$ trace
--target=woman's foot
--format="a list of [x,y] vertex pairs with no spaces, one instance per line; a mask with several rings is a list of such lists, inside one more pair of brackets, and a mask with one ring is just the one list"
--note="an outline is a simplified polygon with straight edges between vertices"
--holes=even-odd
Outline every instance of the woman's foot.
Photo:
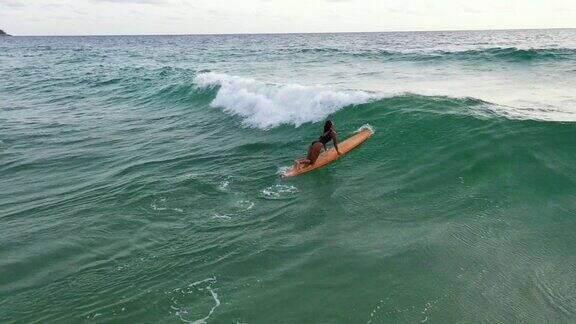
[[307,165],[310,164],[310,160],[308,159],[297,159],[299,160],[294,160],[294,168],[297,169]]

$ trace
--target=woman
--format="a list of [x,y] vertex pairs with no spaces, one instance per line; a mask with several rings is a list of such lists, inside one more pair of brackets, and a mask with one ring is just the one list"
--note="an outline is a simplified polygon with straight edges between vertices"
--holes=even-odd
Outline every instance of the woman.
[[338,148],[337,142],[336,131],[334,130],[334,126],[331,120],[328,120],[325,122],[323,134],[315,141],[309,146],[307,158],[303,159],[295,160],[295,168],[312,165],[315,163],[319,156],[322,148],[323,147],[325,151],[327,150],[326,145],[328,142],[333,141],[335,149],[338,155],[340,155]]

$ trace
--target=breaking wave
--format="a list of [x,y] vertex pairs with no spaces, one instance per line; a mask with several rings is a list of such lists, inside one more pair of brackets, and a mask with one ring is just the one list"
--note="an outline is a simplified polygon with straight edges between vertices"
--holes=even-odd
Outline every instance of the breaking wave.
[[306,86],[294,84],[281,85],[264,83],[253,79],[217,73],[208,72],[197,75],[194,82],[199,89],[208,89],[218,87],[217,93],[211,105],[215,107],[222,107],[226,112],[243,118],[243,122],[248,126],[266,129],[278,126],[282,124],[292,124],[296,126],[309,122],[316,122],[345,107],[361,104],[384,97],[384,95],[361,91],[341,91],[319,86]]
[[530,120],[572,122],[576,122],[576,114],[569,109],[563,109],[556,107],[516,107],[487,102],[481,99],[468,97],[428,96],[407,92],[403,93],[389,94],[355,90],[338,90],[328,87],[291,84],[271,84],[247,78],[219,73],[205,72],[197,75],[194,80],[195,87],[201,91],[214,90],[211,106],[221,108],[228,114],[240,117],[246,127],[268,129],[283,125],[293,125],[297,127],[305,123],[312,123],[320,121],[346,107],[375,104],[393,107],[400,101],[405,111],[417,111],[423,109],[433,112],[473,115],[479,117],[492,117],[496,116],[514,120]]

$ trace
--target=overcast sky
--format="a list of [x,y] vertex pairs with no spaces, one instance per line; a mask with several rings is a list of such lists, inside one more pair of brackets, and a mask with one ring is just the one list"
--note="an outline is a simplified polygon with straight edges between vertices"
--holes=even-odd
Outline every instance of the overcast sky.
[[0,28],[14,35],[166,34],[243,33],[322,32],[357,31],[451,30],[458,29],[557,28],[576,28],[576,0],[0,0]]

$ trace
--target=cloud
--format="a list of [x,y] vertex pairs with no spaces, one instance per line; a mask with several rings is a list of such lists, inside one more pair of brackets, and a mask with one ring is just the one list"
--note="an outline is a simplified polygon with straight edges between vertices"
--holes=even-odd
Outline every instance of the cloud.
[[0,6],[3,6],[11,8],[21,8],[26,6],[27,4],[22,1],[12,0],[0,0]]
[[157,4],[169,2],[166,0],[92,0],[92,2],[101,3],[105,2],[112,3],[117,3],[121,4],[125,3],[142,4]]
[[0,27],[9,30],[12,34],[27,35],[50,34],[152,34],[209,33],[313,32],[352,31],[421,30],[499,28],[574,27],[575,0],[548,0],[545,5],[535,1],[512,0],[505,4],[500,0],[485,0],[482,4],[465,0],[413,0],[408,2],[400,0],[315,0],[311,1],[279,0],[0,0]]

